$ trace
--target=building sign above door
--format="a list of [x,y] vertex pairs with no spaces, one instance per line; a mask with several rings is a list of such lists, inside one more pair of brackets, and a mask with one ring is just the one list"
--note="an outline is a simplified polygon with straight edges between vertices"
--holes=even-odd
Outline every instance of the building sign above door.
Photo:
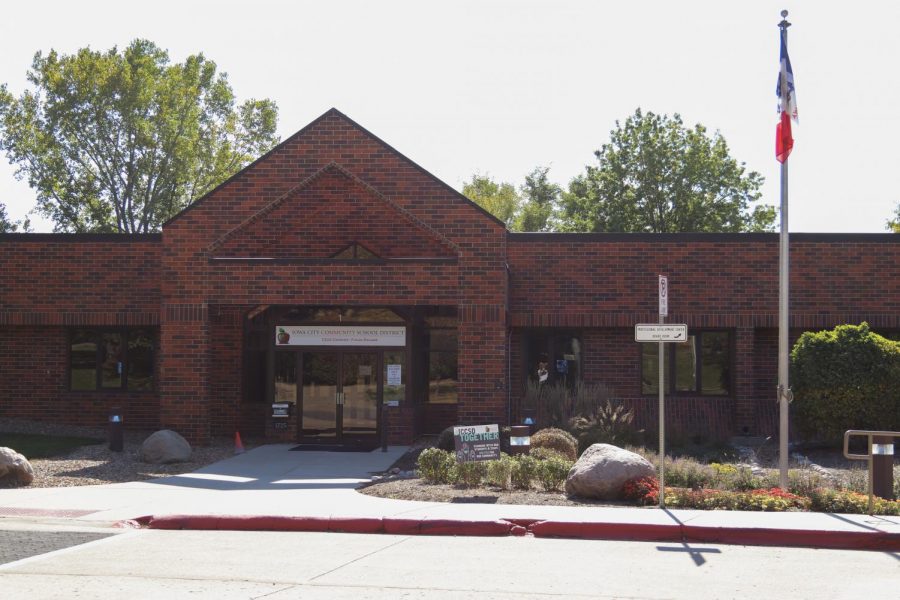
[[406,328],[402,326],[293,326],[285,325],[275,327],[275,344],[281,346],[406,346]]

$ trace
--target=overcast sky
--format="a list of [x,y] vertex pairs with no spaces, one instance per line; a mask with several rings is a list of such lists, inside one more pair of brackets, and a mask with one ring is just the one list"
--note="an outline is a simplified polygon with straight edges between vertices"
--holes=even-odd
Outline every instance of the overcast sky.
[[[0,24],[0,78],[17,96],[26,86],[25,74],[37,49],[71,53],[84,45],[102,51],[144,36],[168,50],[174,62],[201,51],[227,73],[238,99],[268,97],[280,108],[279,132],[283,139],[334,106],[458,190],[475,171],[519,185],[535,165],[550,165],[550,178],[563,185],[594,161],[593,152],[609,139],[609,131],[638,107],[660,113],[680,113],[687,124],[701,123],[725,136],[734,157],[764,175],[763,201],[779,203],[779,166],[774,157],[779,12],[790,10],[790,52],[795,77],[800,120],[790,161],[790,230],[800,232],[882,232],[900,198],[897,142],[900,138],[900,3],[863,1],[853,3],[817,1],[693,2],[506,1],[408,2],[169,0],[141,3],[78,1],[5,3]],[[0,164],[0,198],[14,219],[21,219],[34,205],[34,194],[2,156]],[[50,231],[52,226],[33,216],[37,231]]]

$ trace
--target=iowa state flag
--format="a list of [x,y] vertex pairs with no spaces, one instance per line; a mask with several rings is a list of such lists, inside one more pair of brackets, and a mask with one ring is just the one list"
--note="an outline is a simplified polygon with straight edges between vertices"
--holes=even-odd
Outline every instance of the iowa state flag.
[[782,28],[780,36],[780,70],[776,90],[776,94],[779,99],[779,109],[780,117],[776,132],[776,159],[782,163],[786,161],[793,147],[793,142],[791,121],[798,121],[798,116],[793,74],[786,44],[786,29]]

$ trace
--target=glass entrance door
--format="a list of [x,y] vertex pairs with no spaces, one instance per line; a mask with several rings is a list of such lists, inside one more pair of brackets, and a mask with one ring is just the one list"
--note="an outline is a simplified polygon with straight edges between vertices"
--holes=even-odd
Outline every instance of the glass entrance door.
[[304,352],[302,358],[301,441],[316,443],[343,443],[366,440],[373,441],[377,438],[377,416],[379,385],[378,352]]
[[344,442],[361,441],[366,438],[374,439],[377,431],[378,369],[376,353],[348,353],[342,353],[341,402],[339,409],[341,416],[339,427]]
[[317,353],[303,353],[302,362],[301,438],[308,441],[335,442],[338,437],[338,406],[337,402],[338,384],[339,353]]

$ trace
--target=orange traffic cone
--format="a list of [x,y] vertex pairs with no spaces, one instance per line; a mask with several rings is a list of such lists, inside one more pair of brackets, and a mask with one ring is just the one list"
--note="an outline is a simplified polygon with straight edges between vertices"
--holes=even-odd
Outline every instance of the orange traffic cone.
[[244,446],[243,446],[239,432],[236,431],[235,434],[234,444],[235,444],[234,454],[236,455],[241,454],[245,452]]

